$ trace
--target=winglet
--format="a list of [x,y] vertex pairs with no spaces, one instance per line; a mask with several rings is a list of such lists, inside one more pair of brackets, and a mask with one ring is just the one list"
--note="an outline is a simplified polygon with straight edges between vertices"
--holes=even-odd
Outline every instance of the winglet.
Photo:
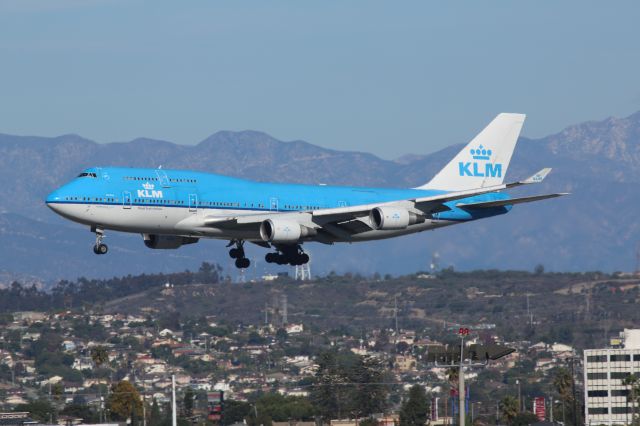
[[524,185],[532,184],[541,183],[551,171],[551,168],[544,168],[533,175],[521,181],[513,183],[507,184],[507,188],[509,188]]
[[543,169],[526,179],[521,183],[526,184],[541,183],[551,171],[553,169],[549,168],[543,168]]

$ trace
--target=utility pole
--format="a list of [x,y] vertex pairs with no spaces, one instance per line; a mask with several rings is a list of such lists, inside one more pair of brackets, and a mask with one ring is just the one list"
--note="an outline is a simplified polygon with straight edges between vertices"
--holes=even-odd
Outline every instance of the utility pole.
[[518,379],[516,379],[516,384],[518,387],[518,412],[521,413],[522,411],[522,404],[521,391],[521,387],[520,380]]
[[177,413],[176,403],[175,382],[175,375],[172,375],[172,426],[177,426]]
[[459,426],[465,426],[465,395],[464,368],[464,336],[468,333],[468,329],[466,333],[460,333],[461,339],[460,353],[459,376],[459,387],[458,391],[459,395]]
[[143,426],[146,426],[146,400],[144,392],[142,393],[143,411]]
[[394,296],[394,310],[395,328],[396,339],[397,341],[398,331],[398,317],[397,315],[398,313],[397,296],[398,295]]

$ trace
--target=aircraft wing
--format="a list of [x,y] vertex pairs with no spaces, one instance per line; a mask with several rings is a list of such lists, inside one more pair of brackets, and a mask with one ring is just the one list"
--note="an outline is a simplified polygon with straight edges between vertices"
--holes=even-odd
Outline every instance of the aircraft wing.
[[549,194],[526,197],[517,198],[482,202],[468,203],[460,203],[456,205],[456,207],[465,208],[463,209],[490,208],[532,202],[547,199],[554,198],[566,195],[569,195],[569,193],[552,193],[554,194]]
[[[235,228],[260,225],[264,220],[275,218],[294,221],[308,227],[317,229],[321,228],[331,234],[341,237],[373,229],[369,225],[368,216],[372,209],[382,206],[390,206],[403,207],[416,214],[428,215],[439,212],[451,210],[445,203],[473,196],[540,182],[547,176],[551,169],[542,169],[541,171],[522,181],[468,190],[450,192],[432,196],[370,204],[323,209],[306,212],[275,212],[254,213],[230,216],[206,216],[201,226],[220,228]],[[508,200],[510,204],[515,204],[513,200]],[[485,202],[483,207],[488,207]],[[527,201],[536,201],[532,199]]]
[[355,219],[360,216],[368,214],[374,208],[387,205],[392,206],[405,207],[417,213],[430,214],[450,210],[444,203],[456,200],[512,188],[520,186],[542,182],[552,169],[546,167],[528,178],[521,181],[475,189],[451,192],[432,196],[405,200],[392,201],[384,203],[380,203],[347,207],[342,207],[312,211],[314,221],[318,222]]

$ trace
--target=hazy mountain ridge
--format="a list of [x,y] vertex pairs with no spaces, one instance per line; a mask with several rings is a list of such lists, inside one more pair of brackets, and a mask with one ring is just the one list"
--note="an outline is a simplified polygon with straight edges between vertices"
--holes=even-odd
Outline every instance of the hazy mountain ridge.
[[[76,135],[67,135],[51,138],[0,134],[0,210],[6,212],[0,216],[0,270],[45,277],[103,276],[123,273],[196,267],[201,260],[219,260],[225,267],[228,263],[222,244],[200,244],[170,252],[146,250],[137,236],[109,233],[112,251],[99,259],[89,252],[93,237],[85,228],[60,220],[43,205],[47,193],[73,177],[84,168],[99,165],[196,169],[265,181],[408,187],[424,184],[462,147],[452,146],[428,155],[407,155],[391,161],[365,153],[330,150],[301,141],[281,142],[262,132],[250,131],[236,132],[220,131],[191,147],[142,137],[128,142],[99,144]],[[636,216],[640,208],[636,189],[640,179],[640,112],[625,118],[612,118],[570,126],[557,134],[535,140],[521,138],[507,176],[508,180],[523,178],[545,166],[554,167],[554,171],[544,183],[517,193],[566,191],[574,193],[569,197],[515,208],[509,215],[420,235],[380,242],[329,248],[310,244],[316,270],[345,270],[395,272],[424,268],[433,249],[441,252],[443,263],[466,269],[478,267],[509,268],[531,268],[538,263],[563,270],[630,269],[633,265],[633,253],[640,231]],[[255,251],[255,257],[261,256],[264,251]]]

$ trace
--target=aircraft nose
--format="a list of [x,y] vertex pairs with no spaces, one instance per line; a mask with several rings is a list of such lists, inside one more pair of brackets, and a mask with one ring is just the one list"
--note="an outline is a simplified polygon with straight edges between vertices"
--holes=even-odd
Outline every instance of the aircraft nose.
[[46,205],[54,211],[59,212],[61,204],[61,201],[65,199],[64,198],[60,190],[59,189],[52,192],[46,197],[45,201]]

